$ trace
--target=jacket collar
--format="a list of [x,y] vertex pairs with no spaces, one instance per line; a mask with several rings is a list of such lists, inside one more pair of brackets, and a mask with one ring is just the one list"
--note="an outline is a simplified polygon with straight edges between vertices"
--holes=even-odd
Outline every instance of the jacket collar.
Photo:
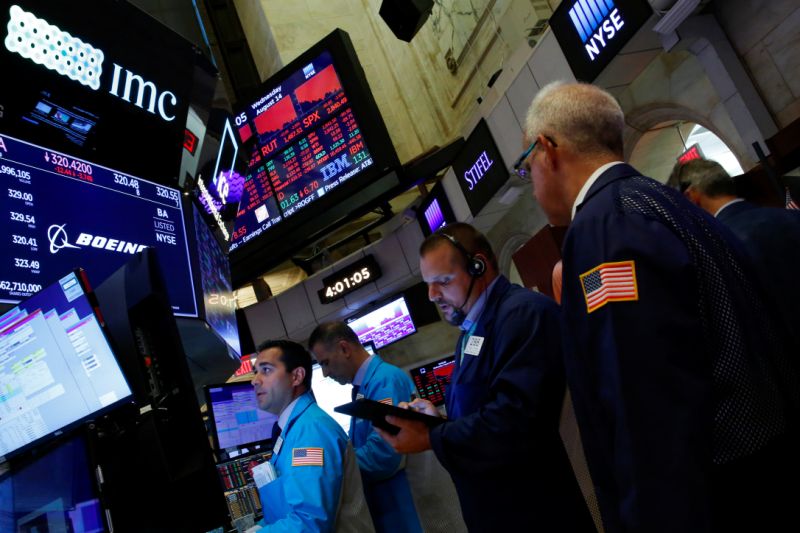
[[638,171],[628,164],[617,164],[608,169],[600,175],[590,187],[583,200],[580,204],[576,206],[576,214],[591,198],[608,185],[613,182],[624,178],[642,175]]

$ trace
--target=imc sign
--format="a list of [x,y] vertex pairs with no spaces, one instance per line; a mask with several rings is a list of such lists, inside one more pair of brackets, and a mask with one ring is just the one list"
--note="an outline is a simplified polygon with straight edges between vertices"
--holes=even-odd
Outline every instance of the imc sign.
[[550,24],[557,39],[575,75],[580,81],[592,82],[652,14],[652,9],[646,0],[568,0],[561,3],[551,17]]
[[481,119],[466,141],[462,149],[452,165],[472,214],[476,216],[508,179],[509,174],[505,167],[501,156],[485,120]]
[[73,0],[69,2],[39,2],[32,0],[13,0],[0,9],[0,63],[2,67],[3,91],[0,95],[0,131],[51,148],[65,151],[92,161],[165,183],[178,173],[194,70],[194,49],[190,43],[127,2],[101,2],[86,0]]

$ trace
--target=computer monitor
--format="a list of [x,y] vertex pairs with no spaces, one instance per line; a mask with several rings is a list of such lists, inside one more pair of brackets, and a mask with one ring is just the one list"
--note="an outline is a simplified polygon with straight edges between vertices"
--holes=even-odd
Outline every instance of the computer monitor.
[[254,388],[249,382],[234,382],[205,386],[208,413],[212,428],[211,432],[215,450],[238,449],[270,440],[273,426],[279,417],[259,408]]
[[373,341],[376,350],[415,333],[417,330],[404,297],[402,295],[377,308],[347,319],[348,324],[358,337],[360,342]]
[[103,322],[96,313],[83,271],[77,270],[67,274],[0,317],[0,452],[0,456],[10,456],[53,437],[91,417],[95,417],[131,399],[131,390],[106,336]]
[[411,369],[410,373],[418,392],[420,398],[430,400],[434,405],[439,406],[445,404],[445,395],[447,386],[449,386],[452,374],[455,368],[455,356],[449,356],[442,359]]
[[78,436],[60,444],[52,450],[19,468],[13,467],[5,477],[0,478],[0,531],[23,533],[53,532],[100,533],[108,531],[96,484],[96,477],[87,453],[87,447],[83,437]]

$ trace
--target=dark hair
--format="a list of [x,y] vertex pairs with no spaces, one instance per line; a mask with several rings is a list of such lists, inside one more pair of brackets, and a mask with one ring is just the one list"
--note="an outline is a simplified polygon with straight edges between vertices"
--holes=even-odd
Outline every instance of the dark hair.
[[688,162],[681,166],[677,174],[681,190],[684,191],[690,186],[706,196],[711,198],[715,198],[727,196],[737,196],[737,190],[735,182],[721,165],[715,161],[700,159],[696,159]]
[[[422,243],[419,250],[420,257],[422,257],[441,244],[446,243],[453,248],[454,244],[445,236],[447,235],[451,237],[462,246],[464,250],[473,256],[479,254],[484,256],[495,270],[499,270],[497,259],[486,236],[470,225],[465,223],[458,222],[448,225],[427,237]],[[465,269],[466,268],[467,258],[463,257]],[[463,251],[459,250],[459,256],[464,256]]]
[[257,353],[273,348],[277,348],[281,350],[280,361],[284,363],[287,372],[291,372],[298,367],[302,367],[305,371],[305,377],[303,383],[307,390],[311,390],[312,366],[312,359],[311,355],[301,344],[287,340],[266,340],[257,346]]
[[354,331],[345,323],[341,321],[331,321],[319,324],[314,330],[309,338],[308,347],[310,351],[316,344],[321,343],[327,347],[332,343],[340,340],[344,340],[352,344],[360,346],[361,343]]

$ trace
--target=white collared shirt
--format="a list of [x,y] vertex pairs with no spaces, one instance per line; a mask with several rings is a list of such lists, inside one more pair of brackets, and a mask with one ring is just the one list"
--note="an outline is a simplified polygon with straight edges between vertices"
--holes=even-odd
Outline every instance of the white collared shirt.
[[714,218],[718,217],[721,212],[729,206],[736,203],[744,201],[744,199],[742,198],[737,198],[735,199],[730,201],[722,206],[714,213]]
[[295,406],[299,399],[303,395],[301,395],[296,398],[289,404],[284,409],[279,415],[278,424],[282,432]]
[[575,217],[577,209],[583,202],[590,188],[605,171],[616,165],[623,164],[625,163],[621,161],[613,161],[603,165],[594,171],[586,181],[580,190],[572,207],[571,220]]

